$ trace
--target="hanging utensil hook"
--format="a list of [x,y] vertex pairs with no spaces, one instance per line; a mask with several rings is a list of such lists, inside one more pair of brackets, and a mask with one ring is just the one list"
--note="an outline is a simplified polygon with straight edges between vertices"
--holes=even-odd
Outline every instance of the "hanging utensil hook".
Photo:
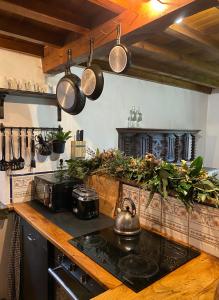
[[67,75],[71,74],[71,72],[70,68],[72,65],[73,64],[72,59],[72,49],[68,49],[67,52],[67,60],[65,74]]
[[92,38],[94,37],[90,38],[90,51],[88,63],[88,67],[90,67],[93,59],[94,45],[94,38]]
[[119,23],[116,28],[117,34],[117,44],[120,44],[121,36],[121,23]]

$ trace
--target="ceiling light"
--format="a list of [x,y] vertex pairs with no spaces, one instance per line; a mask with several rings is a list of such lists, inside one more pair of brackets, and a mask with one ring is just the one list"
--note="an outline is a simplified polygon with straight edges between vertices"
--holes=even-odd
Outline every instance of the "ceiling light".
[[180,16],[179,18],[175,20],[176,25],[177,24],[180,24],[183,20],[182,16],[181,18]]
[[164,3],[162,1],[158,0],[151,0],[150,2],[153,9],[153,10],[158,11],[163,11],[165,7]]

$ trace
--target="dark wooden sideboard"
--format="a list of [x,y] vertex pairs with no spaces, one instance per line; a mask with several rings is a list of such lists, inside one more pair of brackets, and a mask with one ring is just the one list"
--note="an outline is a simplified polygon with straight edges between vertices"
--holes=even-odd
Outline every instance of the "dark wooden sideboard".
[[196,141],[200,130],[189,130],[159,129],[137,128],[117,128],[118,136],[118,148],[127,155],[137,157],[143,157],[146,153],[150,153],[154,154],[157,158],[161,158],[169,162],[179,162],[183,159],[187,161],[191,161],[195,158],[196,148]]

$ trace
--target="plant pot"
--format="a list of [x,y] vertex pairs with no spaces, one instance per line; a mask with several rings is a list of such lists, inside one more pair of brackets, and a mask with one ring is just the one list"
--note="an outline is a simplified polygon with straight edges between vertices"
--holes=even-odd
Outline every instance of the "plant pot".
[[66,141],[64,141],[54,140],[52,144],[53,146],[53,152],[56,153],[60,154],[64,153],[65,149],[65,145]]

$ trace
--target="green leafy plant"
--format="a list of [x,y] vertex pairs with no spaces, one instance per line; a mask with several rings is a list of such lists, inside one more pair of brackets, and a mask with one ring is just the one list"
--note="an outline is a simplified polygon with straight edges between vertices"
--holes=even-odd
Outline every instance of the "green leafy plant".
[[47,134],[47,137],[48,141],[52,141],[57,140],[61,142],[62,142],[66,141],[72,137],[71,135],[71,131],[64,132],[63,130],[59,130],[56,132],[51,132]]
[[107,175],[115,177],[126,182],[135,182],[142,188],[150,191],[150,195],[146,205],[149,205],[152,200],[155,193],[160,193],[165,200],[169,196],[173,196],[181,200],[188,209],[192,207],[195,202],[207,203],[206,202],[219,206],[219,180],[215,177],[210,177],[203,168],[203,157],[198,157],[189,165],[183,160],[180,166],[173,163],[169,163],[165,161],[156,159],[152,154],[148,154],[143,158],[135,158],[125,155],[118,150],[112,150],[101,152],[97,151],[96,156],[88,160],[80,160],[74,159],[67,161],[68,165],[68,175],[76,178],[83,179],[87,176],[92,174]]

